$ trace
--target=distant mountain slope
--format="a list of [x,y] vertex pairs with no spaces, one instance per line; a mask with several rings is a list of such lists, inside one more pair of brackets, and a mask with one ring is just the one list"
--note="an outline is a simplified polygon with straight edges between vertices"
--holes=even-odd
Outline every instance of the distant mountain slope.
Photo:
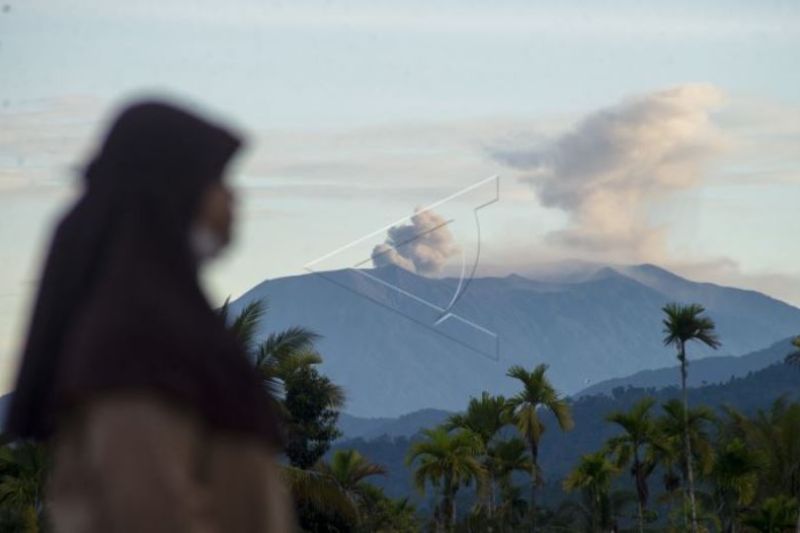
[[[731,378],[744,376],[751,372],[759,370],[777,362],[783,361],[786,355],[792,351],[791,341],[793,336],[774,344],[768,348],[741,356],[711,356],[698,360],[691,360],[691,347],[690,351],[690,370],[687,381],[689,385],[695,387],[703,385],[724,382]],[[679,379],[679,366],[674,366],[651,370],[645,370],[626,377],[610,379],[590,386],[577,393],[575,397],[603,393],[608,394],[615,388],[620,386],[647,387],[661,388],[675,385]]]
[[[605,421],[607,414],[619,410],[627,410],[637,401],[647,395],[654,396],[660,404],[669,399],[681,397],[679,388],[674,386],[658,390],[632,387],[617,390],[614,395],[594,395],[581,397],[571,403],[575,427],[568,433],[560,432],[550,414],[545,412],[544,423],[548,430],[541,442],[540,461],[547,484],[543,493],[544,499],[561,497],[560,481],[574,467],[581,455],[598,450],[608,438],[618,434],[618,429]],[[777,398],[784,396],[791,401],[800,401],[800,368],[779,363],[746,375],[718,384],[688,389],[690,405],[706,405],[718,408],[728,405],[752,415],[756,410],[768,408]],[[336,443],[334,449],[357,449],[372,461],[387,466],[389,474],[385,477],[375,478],[373,482],[384,487],[391,496],[419,498],[413,486],[411,472],[404,463],[407,450],[414,438],[402,437],[383,437],[372,439],[357,438]],[[408,414],[407,424],[412,425],[414,414]],[[417,420],[419,427],[429,427],[421,419]],[[656,407],[653,414],[660,414],[660,408]]]
[[374,439],[382,436],[395,437],[410,437],[419,432],[420,428],[437,426],[444,421],[453,413],[436,409],[423,409],[394,418],[376,418],[378,419],[356,417],[342,413],[337,424],[343,435],[341,439],[351,439],[355,438]]
[[[451,318],[434,327],[436,315],[426,301],[445,307],[455,293],[456,279],[428,279],[395,267],[359,271],[350,269],[282,278],[262,283],[231,304],[234,311],[252,300],[266,298],[271,306],[262,334],[295,325],[308,326],[324,336],[319,345],[325,359],[323,371],[348,391],[348,413],[364,417],[394,416],[425,408],[452,410],[461,408],[468,397],[484,390],[509,394],[515,384],[504,375],[513,363],[531,367],[541,362],[550,364],[550,377],[563,392],[572,394],[596,382],[665,366],[674,360],[673,350],[662,347],[661,307],[672,300],[703,303],[717,323],[723,343],[722,354],[744,354],[800,332],[800,310],[759,293],[688,281],[656,267],[644,265],[635,267],[602,268],[580,278],[535,280],[514,275],[501,278],[475,278],[452,311],[484,329],[443,330],[460,324]],[[499,340],[499,361],[472,349],[486,342],[484,330],[496,333]],[[706,357],[711,351],[694,348],[692,358]]]
[[[760,382],[754,375],[782,361],[791,350],[791,337],[764,349],[740,356],[714,356],[691,362],[688,383],[690,388],[705,391],[690,393],[706,395],[713,390],[725,391],[735,383],[740,388],[751,381]],[[368,440],[383,436],[394,437],[411,437],[422,428],[432,427],[442,422],[454,412],[431,409],[424,409],[393,418],[362,418],[343,413],[340,417],[338,426],[343,432],[342,440],[361,438]],[[678,366],[648,371],[643,371],[630,376],[605,381],[584,389],[570,398],[574,401],[579,401],[583,398],[598,395],[619,395],[621,390],[626,391],[630,389],[671,390],[677,387],[679,372]],[[772,372],[786,371],[790,385],[800,378],[800,367],[782,366],[773,367]],[[790,386],[768,392],[770,397],[793,391]],[[734,378],[747,378],[740,382],[734,381]],[[722,385],[717,388],[709,388],[710,385]],[[751,409],[753,405],[747,404],[744,408]],[[722,400],[731,400],[730,394]]]

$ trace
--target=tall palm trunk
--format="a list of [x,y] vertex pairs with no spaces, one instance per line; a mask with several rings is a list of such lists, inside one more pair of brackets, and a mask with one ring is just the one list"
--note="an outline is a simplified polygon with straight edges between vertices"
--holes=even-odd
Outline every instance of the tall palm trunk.
[[639,458],[638,451],[638,444],[634,451],[634,469],[637,493],[638,513],[638,527],[639,533],[644,533],[644,495],[641,486],[641,474],[642,465]]
[[591,516],[591,527],[593,532],[598,531],[602,531],[604,525],[603,512],[603,508],[600,491],[597,487],[593,487],[592,490],[593,495],[592,499],[595,507],[592,511]]
[[685,347],[683,343],[680,343],[681,379],[683,402],[685,459],[688,485],[688,490],[691,518],[691,529],[692,533],[697,533],[697,520],[692,457],[691,443],[689,429],[689,413],[687,383],[687,364]]
[[446,475],[444,482],[443,492],[442,513],[443,531],[451,532],[454,524],[454,497],[452,483],[453,485],[452,476]]
[[639,533],[643,533],[644,531],[644,517],[643,506],[641,502],[642,501],[638,501],[638,514],[637,518],[638,524],[638,529]]
[[[672,515],[673,505],[674,491],[666,490],[666,486],[665,489],[668,496],[666,503],[666,509],[667,523],[669,523],[671,515]],[[670,469],[671,472],[671,466]]]
[[489,530],[491,533],[494,529],[493,519],[495,514],[496,497],[495,490],[495,477],[490,468],[489,483],[489,501],[488,510],[489,524]]
[[437,532],[446,532],[448,527],[449,497],[449,485],[447,477],[446,477],[443,483],[442,492],[442,498],[435,516],[435,521],[436,525],[435,530]]
[[684,527],[688,532],[689,528],[689,520],[687,511],[688,501],[688,496],[687,483],[688,476],[686,473],[686,467],[684,463],[684,468],[682,488],[682,512],[684,524]]
[[531,502],[530,509],[531,519],[530,517],[531,532],[535,533],[537,529],[536,504],[537,495],[538,467],[538,444],[532,439],[530,439],[530,448],[532,460],[531,473]]

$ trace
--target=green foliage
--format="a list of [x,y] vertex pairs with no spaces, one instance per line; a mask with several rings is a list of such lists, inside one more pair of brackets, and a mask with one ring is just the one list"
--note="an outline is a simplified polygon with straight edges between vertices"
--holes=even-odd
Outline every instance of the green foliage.
[[467,408],[466,412],[451,416],[445,424],[446,429],[466,429],[477,435],[481,440],[485,448],[502,428],[511,422],[507,402],[503,396],[492,396],[487,392],[483,392],[480,398],[471,398]]
[[517,437],[512,437],[505,440],[498,440],[491,444],[487,451],[488,458],[487,463],[490,470],[494,478],[502,484],[506,484],[511,483],[511,476],[517,472],[530,473],[534,467],[533,463],[527,452],[527,446],[521,438]]
[[599,502],[590,490],[583,489],[580,500],[568,500],[560,504],[553,515],[558,518],[561,525],[560,531],[583,531],[589,533],[594,533],[602,531],[619,531],[619,524],[627,515],[629,507],[636,502],[636,495],[630,491],[614,490],[600,497]]
[[355,450],[336,450],[329,462],[322,461],[315,466],[317,470],[335,480],[341,488],[355,499],[360,496],[360,489],[364,480],[371,476],[386,474],[386,470],[383,466],[372,463]]
[[627,412],[615,412],[608,415],[607,420],[621,428],[622,433],[608,440],[606,444],[606,453],[615,457],[615,465],[620,468],[630,466],[630,470],[638,500],[638,510],[639,530],[643,531],[649,494],[648,478],[655,468],[655,463],[652,459],[657,455],[650,450],[657,446],[660,439],[657,433],[657,425],[650,412],[655,403],[655,399],[647,397],[641,400]]
[[768,498],[755,510],[747,514],[743,522],[747,526],[761,533],[783,533],[793,530],[796,523],[798,512],[798,504],[796,499],[785,495]]
[[664,332],[664,344],[676,346],[679,350],[683,350],[687,342],[694,341],[700,342],[714,349],[718,348],[721,344],[715,332],[715,325],[712,319],[702,316],[706,309],[702,305],[696,304],[683,305],[672,303],[667,305],[662,309],[667,317],[663,320]]
[[319,335],[303,327],[295,326],[282,331],[270,333],[267,338],[260,341],[256,339],[258,328],[266,314],[268,307],[266,301],[258,300],[246,304],[235,318],[230,318],[229,303],[227,299],[218,312],[227,324],[229,329],[249,352],[268,389],[275,397],[280,396],[280,384],[284,377],[300,367],[320,364],[323,360],[314,348],[314,343],[320,339]]
[[681,386],[683,398],[684,422],[684,434],[683,438],[684,450],[684,462],[686,485],[689,501],[691,520],[691,529],[694,533],[698,531],[697,509],[695,489],[692,444],[689,425],[689,410],[687,388],[688,362],[686,348],[687,343],[692,341],[702,343],[713,349],[717,349],[721,344],[715,332],[715,324],[712,319],[703,315],[705,309],[702,305],[696,304],[682,305],[673,303],[667,305],[662,309],[666,316],[663,321],[665,337],[663,341],[665,346],[674,345],[677,349],[677,357],[680,363],[681,379]]
[[420,526],[414,506],[405,498],[395,500],[386,496],[382,489],[365,483],[361,489],[360,505],[361,513],[361,520],[355,530],[360,533],[414,533],[420,531]]
[[[542,364],[530,372],[513,366],[507,374],[521,383],[522,390],[505,401],[486,392],[470,400],[466,410],[449,418],[443,427],[423,431],[421,440],[384,439],[377,450],[390,461],[392,450],[408,446],[407,463],[414,466],[413,480],[420,492],[432,487],[439,501],[433,512],[434,527],[464,531],[521,531],[537,525],[543,531],[609,531],[637,529],[696,531],[740,530],[746,523],[757,532],[793,528],[797,517],[793,499],[800,489],[800,404],[780,400],[771,407],[748,415],[728,408],[725,422],[705,404],[689,408],[688,399],[720,406],[729,401],[750,408],[763,404],[766,390],[791,390],[795,398],[797,378],[775,367],[721,384],[689,390],[685,386],[687,344],[695,340],[716,349],[719,345],[712,320],[704,316],[702,305],[665,306],[665,343],[676,346],[681,367],[683,398],[676,398],[675,387],[657,391],[631,388],[615,390],[613,397],[595,396],[571,402],[561,399],[545,376],[547,367]],[[492,493],[487,506],[486,490],[468,491],[457,501],[474,504],[458,523],[454,523],[455,486],[460,487],[467,483],[448,481],[448,451],[454,430],[483,445],[468,451],[469,462],[484,469]],[[548,467],[562,464],[551,459],[589,448],[559,484],[566,493],[579,493],[579,499],[563,500],[556,507],[532,506],[535,497],[527,501],[514,481],[527,474],[533,488],[544,482],[538,465],[539,453],[544,451]],[[578,419],[581,438],[559,434],[541,439],[549,425],[572,428]],[[660,473],[663,481],[660,497],[652,501],[648,481],[653,473]],[[618,490],[622,471],[630,471],[635,491]],[[371,443],[359,441],[362,449],[371,449]],[[545,484],[548,494],[553,495],[552,484]],[[777,388],[765,384],[786,381]],[[474,480],[468,472],[463,479]],[[697,476],[695,490],[692,472]]]
[[519,366],[512,366],[508,371],[507,375],[521,382],[523,390],[508,400],[508,407],[520,432],[529,441],[537,446],[546,428],[537,410],[541,407],[552,413],[563,430],[571,430],[574,424],[569,406],[560,396],[545,375],[548,367],[544,364],[540,364],[530,372]]
[[299,521],[304,522],[307,529],[311,523],[318,527],[324,522],[328,522],[349,525],[356,523],[358,518],[358,509],[356,503],[345,493],[334,479],[316,470],[305,470],[290,466],[284,466],[281,471],[285,482],[290,489],[297,507]]
[[766,497],[800,494],[800,403],[788,403],[783,397],[775,400],[769,409],[761,409],[751,418],[731,410],[732,423],[739,428],[739,433],[750,448],[758,451],[761,456],[762,464],[759,473],[759,496]]
[[583,505],[575,508],[584,518],[585,526],[589,531],[609,530],[615,528],[616,518],[609,493],[613,479],[619,474],[620,470],[618,466],[608,460],[604,451],[583,455],[578,465],[564,480],[563,486],[566,491],[581,490],[583,498]]
[[344,392],[316,369],[323,360],[313,347],[319,337],[316,333],[301,327],[292,327],[282,331],[272,333],[262,340],[257,340],[256,335],[266,310],[266,304],[258,300],[245,306],[235,318],[230,321],[227,301],[220,311],[221,316],[227,321],[231,330],[251,353],[252,359],[266,386],[278,400],[287,421],[288,435],[285,453],[291,465],[283,467],[283,473],[292,491],[301,527],[310,531],[348,531],[358,523],[359,515],[358,503],[351,492],[352,488],[341,485],[343,480],[335,477],[340,471],[332,471],[319,461],[329,449],[332,443],[340,434],[336,426],[340,408],[344,402]]
[[335,425],[339,414],[338,408],[341,404],[341,397],[338,393],[338,389],[327,377],[322,375],[312,366],[301,366],[282,378],[285,390],[284,406],[288,415],[288,440],[285,452],[292,465],[304,469],[311,468],[329,450],[331,443],[341,434]]
[[245,305],[235,318],[230,319],[227,300],[219,313],[242,344],[250,350],[256,367],[261,374],[267,387],[277,396],[278,389],[283,388],[282,403],[288,423],[288,440],[286,452],[292,466],[302,469],[308,469],[314,466],[328,450],[331,444],[340,434],[336,427],[339,411],[344,402],[344,391],[315,369],[323,360],[314,348],[314,343],[320,338],[316,333],[301,327],[293,327],[268,335],[265,340],[258,341],[255,336],[268,308],[264,301],[255,301]]
[[229,300],[226,300],[218,312],[222,319],[228,324],[228,328],[249,351],[253,348],[258,327],[262,319],[268,310],[268,306],[265,301],[257,300],[247,304],[232,321],[229,321]]
[[0,446],[0,525],[13,526],[15,530],[27,533],[38,533],[43,519],[43,490],[50,460],[47,451],[43,445],[31,442],[20,442]]
[[526,445],[520,440],[494,442],[500,431],[512,421],[506,400],[503,396],[493,396],[484,391],[480,398],[471,398],[466,411],[452,416],[445,422],[444,427],[449,430],[461,429],[472,432],[480,439],[483,449],[481,463],[487,475],[485,481],[480,488],[482,498],[476,504],[476,512],[482,510],[484,515],[490,518],[495,513],[497,481],[510,475],[513,471],[525,468],[529,471],[532,467],[531,462],[525,457]]
[[540,364],[530,372],[519,366],[512,366],[506,375],[519,381],[524,389],[507,401],[508,409],[521,436],[527,441],[531,457],[531,510],[530,515],[532,529],[536,530],[536,503],[537,487],[543,483],[542,471],[539,465],[539,448],[541,439],[546,427],[540,415],[540,409],[553,415],[561,429],[567,431],[573,429],[574,423],[569,404],[562,399],[545,375],[548,367],[544,364]]
[[717,503],[716,508],[720,519],[727,529],[732,530],[737,528],[741,521],[741,510],[752,504],[756,497],[759,481],[759,473],[763,463],[762,455],[756,450],[752,449],[739,437],[733,437],[727,440],[721,440],[718,444],[719,449],[712,467],[709,480],[713,487],[715,499]]
[[[681,451],[688,420],[688,432],[692,453],[692,463],[698,467],[701,474],[708,475],[714,461],[714,447],[709,430],[717,419],[715,413],[705,405],[689,409],[687,414],[681,401],[674,397],[661,405],[664,415],[657,420],[657,432],[659,436],[659,446],[663,459],[667,459],[666,455],[670,455],[673,459],[676,455],[682,455]],[[664,448],[668,449],[667,453],[663,454]]]
[[484,484],[486,477],[486,472],[479,459],[485,449],[479,436],[468,430],[458,430],[452,433],[442,426],[434,429],[423,430],[424,440],[414,443],[409,450],[406,460],[408,466],[416,464],[414,474],[415,485],[420,492],[424,492],[428,484],[441,489],[441,501],[436,514],[436,522],[452,529],[456,519],[455,498],[458,489],[463,485],[469,485],[473,480]]

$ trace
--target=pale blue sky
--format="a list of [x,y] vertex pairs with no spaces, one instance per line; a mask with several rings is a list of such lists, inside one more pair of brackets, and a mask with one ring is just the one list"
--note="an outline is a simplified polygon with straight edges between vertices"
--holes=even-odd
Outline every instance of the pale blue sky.
[[[0,392],[10,386],[13,364],[39,267],[38,258],[54,216],[70,199],[69,168],[82,160],[115,102],[141,91],[181,96],[248,131],[252,144],[235,171],[243,204],[239,245],[208,274],[213,298],[236,295],[266,278],[302,272],[306,262],[493,173],[502,175],[501,201],[484,222],[486,272],[524,271],[529,263],[573,257],[620,262],[653,260],[694,278],[754,288],[800,304],[799,254],[792,245],[798,232],[797,201],[800,194],[800,10],[798,2],[338,2],[268,2],[263,0],[110,2],[106,1],[5,0],[10,9],[0,12],[0,343]],[[690,164],[691,183],[654,191],[646,187],[630,192],[647,240],[622,242],[618,251],[558,246],[549,236],[595,211],[590,197],[574,209],[542,204],[539,190],[522,181],[531,171],[509,167],[492,155],[507,148],[542,153],[543,147],[601,109],[627,114],[631,99],[649,99],[673,87],[698,83],[723,96],[714,104],[691,102],[689,116],[701,119],[702,139],[714,141],[699,167]],[[658,250],[651,249],[650,233],[659,233]]]

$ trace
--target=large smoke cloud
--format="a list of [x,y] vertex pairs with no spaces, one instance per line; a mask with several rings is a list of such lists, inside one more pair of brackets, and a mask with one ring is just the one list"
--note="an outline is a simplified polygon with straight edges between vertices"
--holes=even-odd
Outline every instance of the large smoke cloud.
[[395,265],[420,274],[434,274],[440,272],[450,257],[457,253],[459,249],[447,225],[447,219],[430,210],[421,210],[417,208],[410,220],[411,224],[394,226],[388,230],[386,242],[375,246],[372,253],[373,264],[377,267],[389,265]]
[[493,154],[497,160],[527,173],[522,178],[534,187],[543,205],[562,209],[570,216],[567,227],[551,236],[557,243],[589,252],[621,253],[633,258],[659,260],[664,248],[662,231],[649,223],[648,210],[652,200],[671,192],[696,186],[701,179],[705,163],[724,148],[725,141],[711,121],[710,112],[723,101],[723,94],[712,85],[690,84],[649,94],[594,113],[586,117],[571,131],[546,144],[515,151],[498,150]]

